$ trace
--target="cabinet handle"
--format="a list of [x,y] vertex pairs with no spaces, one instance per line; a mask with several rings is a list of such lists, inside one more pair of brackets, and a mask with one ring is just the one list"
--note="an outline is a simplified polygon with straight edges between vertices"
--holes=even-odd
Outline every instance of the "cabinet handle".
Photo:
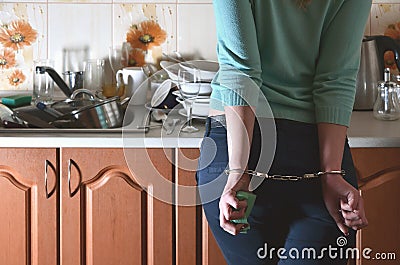
[[72,163],[72,159],[69,159],[68,162],[68,186],[69,196],[72,197],[71,181],[71,171]]
[[[77,164],[73,159],[69,159],[68,162],[68,175],[67,173],[68,181],[68,188],[69,196],[72,197],[79,191],[80,185],[82,179],[81,174],[81,172]],[[74,166],[76,169],[78,173],[79,183],[76,189],[74,191],[71,186],[72,167],[73,166]]]
[[45,162],[45,168],[44,181],[45,191],[46,199],[49,199],[55,191],[55,186],[49,193],[48,184],[48,171],[49,167],[55,171],[55,169],[54,167],[49,160],[46,159]]

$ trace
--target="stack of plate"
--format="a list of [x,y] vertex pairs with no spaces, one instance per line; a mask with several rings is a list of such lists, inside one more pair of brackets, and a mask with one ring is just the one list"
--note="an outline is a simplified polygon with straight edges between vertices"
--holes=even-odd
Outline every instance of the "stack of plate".
[[[192,108],[192,114],[193,118],[205,118],[208,116],[210,100],[210,96],[208,95],[199,95],[193,103]],[[186,116],[186,107],[187,107],[184,100],[180,97],[180,92],[178,91],[174,91],[173,94],[177,96],[176,101],[182,104],[184,108],[184,109],[179,110],[179,113],[185,116]]]
[[[178,63],[167,61],[161,61],[160,64],[162,68],[166,71],[170,79],[170,83],[176,83],[177,78],[179,69],[183,68],[189,71],[194,71],[194,69],[199,69],[201,81],[199,94],[197,98],[193,104],[192,114],[194,118],[204,118],[208,116],[209,105],[210,101],[210,95],[212,91],[211,84],[212,80],[216,74],[219,68],[219,63],[211,61],[198,60],[196,61],[187,61]],[[155,92],[153,96],[151,105],[154,107],[159,103],[168,98],[170,94],[171,90],[171,85],[166,84],[159,87]],[[171,92],[175,97],[176,101],[182,104],[184,108],[186,107],[184,102],[180,95],[179,91],[176,90]],[[179,111],[182,115],[186,115],[185,109],[183,109]]]

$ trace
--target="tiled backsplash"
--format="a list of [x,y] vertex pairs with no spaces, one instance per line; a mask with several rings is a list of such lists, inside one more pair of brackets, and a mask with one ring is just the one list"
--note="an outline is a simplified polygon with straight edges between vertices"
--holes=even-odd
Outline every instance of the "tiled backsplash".
[[[216,60],[215,46],[216,42],[212,0],[71,0],[0,0],[0,26],[17,19],[23,19],[29,22],[32,28],[38,32],[35,42],[31,45],[19,50],[15,55],[16,65],[6,70],[0,66],[0,90],[31,90],[32,63],[34,59],[43,58],[51,58],[55,60],[55,67],[57,71],[62,71],[63,50],[78,47],[89,47],[89,58],[108,58],[109,46],[122,44],[125,40],[127,31],[131,25],[146,20],[155,20],[168,33],[167,40],[160,46],[163,52],[170,53],[176,50],[189,57]],[[367,25],[366,34],[383,34],[388,25],[400,22],[400,0],[375,0],[371,12],[370,20]],[[9,78],[15,70],[21,70],[26,77],[24,82],[11,85]],[[3,54],[4,49],[0,43],[0,58]]]

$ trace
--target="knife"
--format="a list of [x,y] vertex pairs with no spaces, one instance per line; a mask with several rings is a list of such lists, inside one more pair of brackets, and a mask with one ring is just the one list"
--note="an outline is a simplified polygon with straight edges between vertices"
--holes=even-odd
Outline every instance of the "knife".
[[53,125],[52,125],[45,121],[31,114],[24,112],[17,112],[16,115],[19,118],[27,122],[29,127],[40,128],[58,128]]

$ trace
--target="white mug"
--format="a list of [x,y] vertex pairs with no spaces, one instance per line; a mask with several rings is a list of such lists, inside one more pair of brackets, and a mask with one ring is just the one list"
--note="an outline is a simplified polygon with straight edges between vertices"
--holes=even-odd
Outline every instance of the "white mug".
[[146,102],[147,93],[148,87],[148,83],[146,79],[146,76],[142,68],[143,67],[126,67],[117,71],[116,76],[116,80],[120,80],[120,76],[122,75],[122,79],[125,87],[125,96],[132,96],[131,104],[138,105],[144,105]]

